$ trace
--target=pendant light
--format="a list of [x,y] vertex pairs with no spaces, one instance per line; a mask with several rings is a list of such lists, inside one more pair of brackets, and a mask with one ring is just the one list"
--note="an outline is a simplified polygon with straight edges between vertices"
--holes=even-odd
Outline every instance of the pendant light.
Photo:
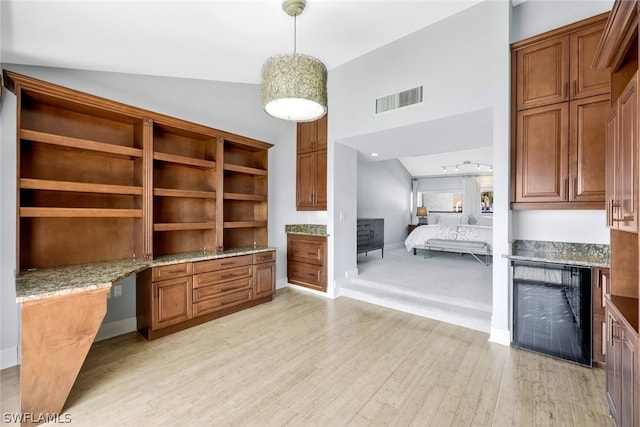
[[282,9],[289,15],[294,17],[294,54],[277,54],[267,59],[262,68],[261,79],[262,103],[265,111],[272,116],[277,118],[299,122],[314,121],[325,115],[327,111],[327,71],[325,65],[319,60],[310,56],[296,53],[296,17],[302,13],[306,4],[306,0],[286,0],[282,2]]

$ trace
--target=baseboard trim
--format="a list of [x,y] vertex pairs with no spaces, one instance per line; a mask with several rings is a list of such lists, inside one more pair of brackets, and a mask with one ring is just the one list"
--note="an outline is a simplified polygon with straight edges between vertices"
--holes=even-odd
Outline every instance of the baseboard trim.
[[334,299],[333,297],[328,294],[327,293],[308,288],[301,286],[289,283],[287,283],[287,286],[292,289],[303,292],[330,299]]
[[138,330],[137,329],[137,321],[136,317],[128,318],[104,324],[102,324],[98,332],[94,341],[95,342],[103,340],[124,334]]
[[288,283],[287,278],[283,278],[281,279],[277,279],[276,282],[276,289],[281,289],[286,288],[288,287]]
[[12,347],[5,349],[0,350],[0,370],[12,367],[19,365],[19,346],[14,346],[16,347]]
[[510,346],[511,338],[511,334],[509,330],[502,329],[491,327],[490,332],[489,342],[497,343],[506,346]]

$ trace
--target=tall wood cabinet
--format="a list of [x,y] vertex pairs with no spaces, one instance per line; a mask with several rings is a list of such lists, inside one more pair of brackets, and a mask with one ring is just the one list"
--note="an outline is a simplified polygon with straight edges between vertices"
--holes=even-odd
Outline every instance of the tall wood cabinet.
[[596,52],[594,66],[611,71],[611,106],[606,123],[607,148],[606,153],[606,171],[607,223],[610,228],[611,261],[609,286],[605,295],[606,329],[606,395],[612,416],[619,427],[637,427],[640,423],[640,357],[638,351],[638,315],[640,311],[639,253],[638,230],[638,113],[638,5],[636,1],[624,1],[616,0]]
[[6,86],[18,96],[18,206],[17,265],[19,271],[52,266],[132,258],[151,259],[158,256],[197,251],[210,251],[267,245],[267,152],[271,144],[129,106],[6,71]]
[[327,209],[327,125],[328,117],[326,115],[314,122],[301,122],[297,124],[297,151],[296,174],[296,202],[297,210],[304,211],[322,211]]
[[512,147],[512,209],[604,209],[605,191],[605,148],[606,118],[609,111],[609,71],[590,67],[608,14],[603,14],[512,45],[512,69],[514,133]]

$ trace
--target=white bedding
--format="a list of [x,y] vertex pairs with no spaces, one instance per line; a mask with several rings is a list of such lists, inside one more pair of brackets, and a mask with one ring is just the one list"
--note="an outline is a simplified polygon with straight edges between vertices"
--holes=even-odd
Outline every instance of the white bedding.
[[436,239],[478,241],[487,242],[492,249],[492,227],[475,225],[447,225],[437,224],[435,225],[422,225],[414,229],[405,240],[405,244],[407,251],[411,251],[414,247],[422,248],[425,242],[430,239]]

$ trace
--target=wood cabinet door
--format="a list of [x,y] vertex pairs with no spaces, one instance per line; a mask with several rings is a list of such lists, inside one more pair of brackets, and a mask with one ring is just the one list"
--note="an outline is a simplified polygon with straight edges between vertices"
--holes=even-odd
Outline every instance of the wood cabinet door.
[[613,105],[606,122],[606,147],[605,151],[606,161],[605,179],[606,205],[606,214],[607,226],[614,229],[618,229],[618,222],[613,220],[616,218],[619,200],[617,195],[619,191],[619,177],[617,172],[619,159],[619,148],[618,133],[619,129],[617,104]]
[[177,279],[167,280],[153,283],[153,292],[154,302],[152,305],[152,329],[158,329],[183,322],[192,317],[192,277],[183,277]]
[[297,154],[296,193],[296,205],[298,210],[310,210],[314,209],[315,191],[316,186],[315,181],[316,174],[315,167],[316,158],[315,153]]
[[626,328],[622,329],[621,344],[621,398],[619,410],[620,414],[620,426],[637,426],[638,418],[638,400],[637,365],[638,361],[637,356],[637,337]]
[[315,163],[316,177],[315,175],[316,183],[315,181],[316,187],[314,193],[314,210],[327,210],[327,150],[323,151],[319,151],[315,153]]
[[570,35],[570,66],[571,86],[570,95],[571,99],[576,99],[609,93],[610,75],[610,69],[597,69],[592,67],[596,49],[599,43],[605,25],[604,21],[603,23],[575,32]]
[[620,416],[619,405],[621,397],[621,374],[620,370],[621,364],[621,351],[620,338],[618,335],[618,323],[613,313],[607,309],[606,320],[607,336],[606,353],[606,397],[610,409],[611,415],[615,419],[617,425],[620,425]]
[[521,49],[516,52],[516,109],[520,110],[569,100],[568,88],[569,84],[569,36],[565,35],[532,45]]
[[272,263],[265,263],[254,265],[254,271],[253,294],[254,299],[272,295],[275,291],[275,263],[271,262]]
[[619,162],[616,172],[620,178],[618,196],[620,206],[617,210],[618,214],[614,221],[617,221],[619,230],[637,233],[638,229],[638,169],[638,105],[637,80],[638,74],[636,73],[621,95],[618,102],[619,128],[618,136],[619,148],[618,156]]
[[605,170],[606,136],[607,118],[610,108],[610,103],[608,94],[570,102],[570,116],[571,130],[569,158],[569,176],[570,182],[569,201],[577,201],[605,202]]
[[316,127],[316,139],[315,150],[327,150],[328,126],[328,116],[326,113],[323,117],[315,121]]
[[554,202],[567,200],[568,176],[568,102],[525,110],[517,112],[516,135],[516,183],[515,194],[516,202]]
[[312,152],[315,148],[317,137],[317,124],[314,122],[298,122],[297,125],[297,154]]

